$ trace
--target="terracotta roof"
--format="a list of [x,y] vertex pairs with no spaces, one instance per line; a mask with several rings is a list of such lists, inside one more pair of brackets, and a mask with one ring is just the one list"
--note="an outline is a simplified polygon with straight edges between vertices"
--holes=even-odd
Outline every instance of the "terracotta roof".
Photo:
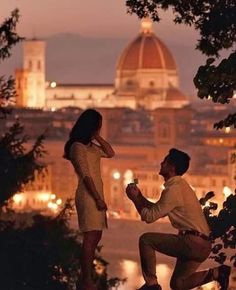
[[177,70],[175,61],[172,55],[168,49],[161,41],[161,40],[156,37],[154,33],[150,32],[151,33],[142,33],[132,42],[128,46],[124,51],[121,56],[118,62],[117,67],[118,70],[127,70],[148,69],[158,69]]
[[187,97],[179,90],[175,88],[169,88],[166,95],[166,99],[164,100],[169,101],[183,101],[187,100]]

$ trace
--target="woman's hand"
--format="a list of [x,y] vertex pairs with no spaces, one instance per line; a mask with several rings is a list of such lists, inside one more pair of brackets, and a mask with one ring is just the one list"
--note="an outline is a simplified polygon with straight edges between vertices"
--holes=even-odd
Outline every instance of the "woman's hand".
[[101,199],[97,199],[96,202],[97,209],[100,211],[106,211],[107,210],[107,206],[105,202],[105,201],[100,198]]

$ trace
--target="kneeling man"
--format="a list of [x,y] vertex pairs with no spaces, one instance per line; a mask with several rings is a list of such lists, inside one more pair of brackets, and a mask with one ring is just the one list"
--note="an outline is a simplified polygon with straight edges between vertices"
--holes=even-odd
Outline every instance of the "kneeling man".
[[177,258],[173,274],[170,283],[171,289],[178,290],[185,290],[194,288],[214,280],[218,281],[221,290],[228,289],[230,271],[230,267],[224,265],[203,271],[196,271],[203,261],[207,259],[211,251],[211,242],[209,238],[210,230],[195,193],[190,186],[181,176],[189,169],[190,158],[185,152],[172,148],[161,163],[161,168],[159,174],[163,176],[165,182],[164,187],[159,200],[155,203],[148,201],[142,194],[138,187],[134,184],[129,184],[126,189],[127,196],[131,199],[141,217],[141,220],[147,223],[152,223],[163,217],[168,216],[172,226],[178,230],[178,234],[154,233],[146,233],[141,236],[139,242],[139,247],[142,271],[145,283],[139,290],[161,290],[156,273],[156,260],[155,251]]

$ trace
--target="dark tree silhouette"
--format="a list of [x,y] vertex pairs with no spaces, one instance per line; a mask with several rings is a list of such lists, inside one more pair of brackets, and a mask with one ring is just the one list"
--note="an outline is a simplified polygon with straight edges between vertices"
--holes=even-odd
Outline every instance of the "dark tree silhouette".
[[[16,214],[14,213],[5,215],[5,218],[0,220],[0,273],[1,289],[8,290],[72,290],[80,274],[81,242],[81,237],[76,230],[71,229],[69,222],[71,213],[73,212],[73,203],[69,199],[61,211],[57,216],[46,216],[39,214]],[[125,281],[116,277],[112,278],[108,278],[107,269],[108,264],[100,255],[101,248],[98,248],[93,271],[93,276],[99,290],[107,290],[113,287],[117,287]]]
[[[24,128],[17,120],[11,128],[0,137],[0,182],[1,186],[0,195],[0,208],[2,208],[15,193],[20,191],[25,184],[34,179],[36,169],[39,171],[45,166],[38,161],[45,153],[43,146],[44,135],[39,136],[30,150],[27,152],[25,148],[27,137],[24,133]],[[19,19],[19,12],[16,8],[12,13],[10,17],[4,21],[0,28],[0,64],[5,59],[11,56],[11,48],[23,39],[16,32],[16,26]],[[0,120],[8,117],[12,110],[12,106],[16,97],[14,78],[10,77],[7,80],[4,76],[0,76]]]
[[[194,78],[194,83],[198,91],[198,97],[202,99],[210,97],[214,103],[228,104],[236,91],[236,53],[235,49],[236,35],[236,23],[235,19],[236,11],[236,0],[222,0],[218,1],[210,0],[198,0],[194,1],[182,0],[178,1],[172,0],[127,0],[126,3],[129,13],[136,13],[139,18],[149,17],[154,21],[160,21],[159,11],[170,9],[173,11],[174,19],[175,24],[183,24],[194,27],[199,33],[200,37],[195,47],[208,57],[206,64],[200,66]],[[236,127],[236,113],[233,113],[213,126],[218,129],[225,127],[232,126]],[[219,62],[221,50],[228,50],[229,54],[228,58],[224,59]]]
[[[214,245],[212,249],[212,253],[213,255],[209,257],[213,259],[218,263],[223,264],[228,257],[230,261],[236,268],[236,251],[233,255],[231,254],[226,254],[225,249],[231,249],[236,250],[236,195],[235,193],[228,196],[221,209],[218,214],[214,214],[214,212],[217,208],[217,204],[208,201],[214,196],[214,192],[210,191],[212,192],[208,192],[204,198],[200,199],[200,202],[203,207],[203,211],[206,217],[211,230],[211,235],[212,241]],[[232,255],[229,258],[228,255]]]

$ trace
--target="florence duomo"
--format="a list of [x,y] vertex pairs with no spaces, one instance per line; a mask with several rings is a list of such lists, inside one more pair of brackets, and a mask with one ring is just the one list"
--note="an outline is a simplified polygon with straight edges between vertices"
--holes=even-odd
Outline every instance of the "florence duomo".
[[[104,117],[103,134],[112,144],[116,152],[116,157],[108,162],[104,159],[102,166],[106,198],[110,208],[121,216],[134,219],[138,216],[121,193],[127,184],[134,178],[138,178],[140,186],[147,196],[154,200],[158,199],[162,184],[162,180],[157,175],[159,163],[170,147],[177,147],[186,150],[193,156],[192,163],[187,178],[200,199],[206,192],[206,188],[215,191],[217,200],[221,202],[235,185],[234,176],[235,168],[230,162],[230,155],[234,151],[235,141],[235,136],[228,127],[224,131],[210,132],[213,119],[222,115],[226,111],[216,107],[212,110],[205,106],[198,108],[193,108],[189,99],[181,90],[179,86],[179,75],[174,56],[169,49],[158,37],[154,32],[152,22],[148,19],[143,19],[140,23],[140,30],[121,52],[116,63],[114,84],[75,84],[59,83],[55,80],[47,80],[46,63],[46,41],[37,39],[28,39],[23,42],[23,67],[16,70],[16,88],[18,96],[16,101],[17,115],[24,124],[28,133],[32,138],[47,128],[47,136],[45,143],[48,154],[45,158],[45,162],[49,167],[44,181],[39,179],[23,193],[16,206],[21,210],[26,206],[38,207],[47,206],[47,196],[56,195],[60,200],[65,201],[67,197],[72,196],[76,181],[73,175],[73,170],[62,157],[64,142],[79,112],[87,108],[96,108]],[[38,194],[45,202],[36,203]],[[71,182],[61,178],[65,173]],[[204,115],[209,117],[203,119]]]

